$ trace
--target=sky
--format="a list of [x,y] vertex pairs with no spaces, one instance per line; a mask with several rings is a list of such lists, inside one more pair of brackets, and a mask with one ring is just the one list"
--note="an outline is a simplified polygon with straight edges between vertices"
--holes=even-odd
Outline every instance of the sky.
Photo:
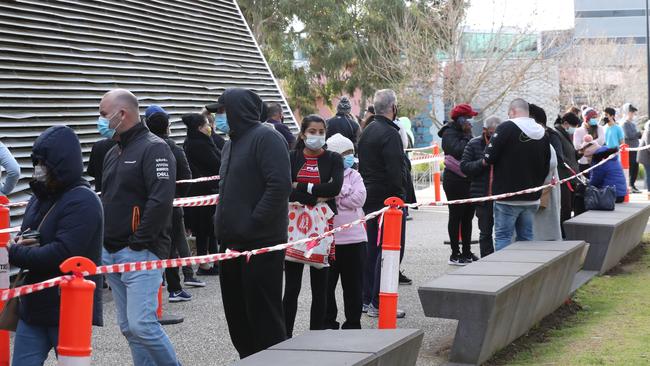
[[501,26],[510,27],[527,28],[531,30],[553,30],[574,28],[574,0],[471,0],[466,19],[466,25],[473,30],[491,30]]

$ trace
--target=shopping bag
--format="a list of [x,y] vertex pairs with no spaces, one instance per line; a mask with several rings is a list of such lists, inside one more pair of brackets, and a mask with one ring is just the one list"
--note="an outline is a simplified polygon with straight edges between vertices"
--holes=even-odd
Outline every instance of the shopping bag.
[[[307,238],[315,238],[327,231],[334,214],[330,207],[325,203],[320,203],[315,206],[306,206],[291,203],[289,209],[289,219],[288,234],[290,242],[296,241]],[[319,241],[312,241],[296,245],[286,250],[285,260],[309,265],[318,268],[329,267],[329,256],[334,243],[333,236],[329,236]]]

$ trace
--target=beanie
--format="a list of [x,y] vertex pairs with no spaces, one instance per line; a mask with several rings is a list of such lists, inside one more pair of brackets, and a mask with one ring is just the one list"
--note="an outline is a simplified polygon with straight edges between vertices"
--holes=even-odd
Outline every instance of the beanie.
[[592,118],[597,118],[598,114],[593,108],[589,107],[588,107],[584,109],[582,113],[584,121],[588,121]]
[[338,133],[329,138],[327,141],[327,150],[341,154],[345,152],[350,150],[354,151],[354,146],[351,140]]
[[347,114],[351,112],[352,107],[349,98],[345,96],[344,96],[342,97],[341,97],[339,102],[337,106],[337,113],[342,113]]
[[182,116],[182,122],[186,125],[189,130],[198,130],[198,128],[206,123],[207,123],[205,118],[203,115],[196,113],[189,113],[191,114],[186,114]]

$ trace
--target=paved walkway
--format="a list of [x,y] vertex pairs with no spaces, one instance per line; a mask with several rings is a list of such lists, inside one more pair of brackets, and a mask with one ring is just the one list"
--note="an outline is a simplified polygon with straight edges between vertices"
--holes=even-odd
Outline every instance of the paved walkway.
[[[417,293],[418,286],[455,268],[448,265],[449,247],[442,242],[447,239],[447,207],[426,207],[411,211],[413,219],[407,223],[407,243],[405,259],[402,267],[407,275],[413,279],[414,285],[399,287],[399,307],[407,311],[407,317],[398,321],[398,328],[419,328],[424,330],[425,334],[418,361],[418,366],[439,365],[446,361],[445,351],[450,347],[455,330],[456,322],[452,320],[434,319],[424,317]],[[185,323],[165,327],[176,348],[180,361],[185,365],[227,365],[237,360],[237,355],[231,344],[224,316],[217,277],[201,277],[208,282],[208,287],[201,289],[189,289],[195,299],[186,303],[168,304],[165,299],[165,312],[185,316]],[[130,353],[126,340],[122,337],[116,324],[114,302],[109,302],[104,305],[105,327],[93,329],[93,365],[127,365],[132,364]],[[298,335],[308,330],[308,319],[310,299],[309,276],[307,272],[303,277],[303,289],[301,294],[295,333]],[[377,321],[364,315],[362,320],[364,328],[376,328]],[[633,195],[632,200],[640,202],[647,199],[647,194]],[[421,202],[428,201],[427,192],[418,192]],[[339,316],[342,316],[342,298],[339,285]],[[53,354],[46,365],[55,365]],[[473,237],[476,238],[478,233],[475,220]],[[478,248],[474,245],[474,252],[478,254]]]

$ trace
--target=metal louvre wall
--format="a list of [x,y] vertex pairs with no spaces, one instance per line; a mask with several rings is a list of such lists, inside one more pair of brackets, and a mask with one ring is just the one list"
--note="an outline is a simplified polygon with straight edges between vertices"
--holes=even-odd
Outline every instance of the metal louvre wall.
[[[81,142],[86,164],[93,143],[101,138],[96,129],[99,101],[105,92],[116,87],[128,88],[139,98],[142,114],[147,105],[160,104],[172,115],[172,136],[179,142],[183,142],[185,131],[179,117],[184,113],[199,112],[202,106],[213,101],[228,87],[245,87],[255,91],[267,102],[281,102],[285,109],[285,121],[294,132],[297,126],[289,109],[234,0],[1,0],[0,5],[0,137],[20,163],[22,170],[21,180],[11,196],[12,201],[28,199],[28,183],[33,171],[30,156],[32,144],[40,133],[52,125],[65,124],[76,130]],[[22,210],[11,211],[14,219],[22,214]]]

